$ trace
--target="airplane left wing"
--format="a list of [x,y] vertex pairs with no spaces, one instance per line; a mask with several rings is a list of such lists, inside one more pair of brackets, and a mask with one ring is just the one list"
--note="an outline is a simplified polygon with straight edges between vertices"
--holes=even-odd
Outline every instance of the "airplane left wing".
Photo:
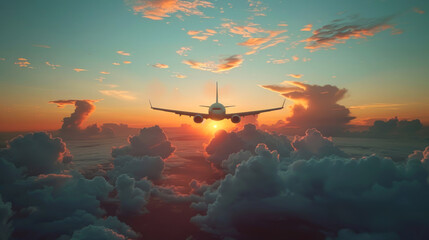
[[226,118],[230,118],[234,115],[238,115],[242,117],[246,116],[255,115],[265,112],[273,111],[278,110],[280,110],[284,108],[285,101],[284,99],[283,105],[280,107],[268,109],[260,110],[253,111],[243,112],[234,113],[226,114]]
[[182,115],[191,116],[200,115],[204,118],[208,118],[208,114],[202,113],[189,112],[185,111],[176,110],[168,109],[153,107],[150,101],[150,105],[153,110],[157,110],[161,111],[170,112],[177,114],[181,116]]

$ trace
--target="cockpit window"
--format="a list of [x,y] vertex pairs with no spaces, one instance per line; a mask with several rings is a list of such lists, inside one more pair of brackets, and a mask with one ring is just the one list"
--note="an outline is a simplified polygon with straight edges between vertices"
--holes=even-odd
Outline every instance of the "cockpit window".
[[212,108],[212,110],[221,110],[221,108]]

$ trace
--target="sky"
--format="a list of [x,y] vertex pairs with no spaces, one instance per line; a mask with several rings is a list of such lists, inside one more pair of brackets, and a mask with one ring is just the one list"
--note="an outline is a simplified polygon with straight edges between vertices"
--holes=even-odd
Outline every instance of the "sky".
[[[207,110],[198,106],[215,102],[215,82],[219,81],[220,103],[237,106],[229,111],[247,111],[280,106],[284,98],[277,92],[262,86],[292,86],[291,81],[313,86],[331,85],[348,91],[337,102],[346,107],[354,118],[351,123],[363,124],[372,119],[387,119],[397,116],[402,119],[419,119],[425,125],[429,124],[428,68],[429,40],[428,17],[429,3],[423,0],[299,1],[200,1],[191,2],[173,0],[147,1],[117,1],[105,0],[60,2],[47,0],[41,2],[1,1],[0,6],[0,33],[0,131],[51,130],[60,128],[62,119],[74,111],[73,106],[58,107],[50,102],[60,100],[93,100],[96,109],[88,119],[87,124],[108,122],[125,123],[136,128],[156,124],[163,126],[177,126],[183,123],[193,123],[191,118],[150,110],[148,99],[157,107],[203,112]],[[297,101],[288,97],[283,111],[261,114],[258,119],[260,123],[272,124],[293,114],[292,107]]]

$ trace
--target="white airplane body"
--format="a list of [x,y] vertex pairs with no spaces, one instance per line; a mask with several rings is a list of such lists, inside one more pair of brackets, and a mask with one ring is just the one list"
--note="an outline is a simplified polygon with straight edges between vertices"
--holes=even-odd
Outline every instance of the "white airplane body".
[[209,106],[201,106],[209,108],[207,113],[200,113],[184,111],[168,109],[153,107],[150,101],[150,105],[153,110],[157,110],[161,111],[170,112],[180,115],[184,115],[192,117],[195,123],[201,123],[205,119],[210,119],[218,121],[225,119],[230,119],[234,123],[238,123],[241,121],[241,117],[260,114],[260,113],[284,109],[285,100],[281,107],[253,111],[233,113],[226,114],[226,108],[234,106],[225,106],[218,102],[218,85],[216,82],[216,102]]

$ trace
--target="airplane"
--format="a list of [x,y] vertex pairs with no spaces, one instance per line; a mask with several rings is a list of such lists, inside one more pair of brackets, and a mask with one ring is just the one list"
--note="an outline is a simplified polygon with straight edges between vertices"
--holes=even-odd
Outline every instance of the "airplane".
[[280,107],[261,110],[244,112],[230,113],[226,114],[226,108],[233,107],[235,106],[225,106],[218,101],[218,84],[216,81],[216,102],[209,106],[201,105],[199,106],[209,108],[207,113],[201,113],[191,112],[176,110],[160,108],[152,106],[152,104],[149,99],[151,109],[156,110],[174,113],[180,115],[184,115],[192,117],[195,123],[202,123],[204,119],[210,119],[218,121],[225,119],[231,119],[232,123],[236,124],[240,122],[242,117],[246,116],[255,115],[266,112],[284,109],[285,99],[282,106]]

